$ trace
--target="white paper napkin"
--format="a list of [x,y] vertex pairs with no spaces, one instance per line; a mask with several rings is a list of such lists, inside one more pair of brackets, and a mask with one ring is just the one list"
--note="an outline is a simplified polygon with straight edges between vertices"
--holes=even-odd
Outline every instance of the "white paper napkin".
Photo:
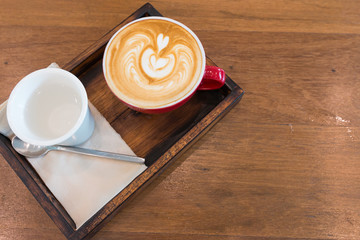
[[[37,172],[46,185],[70,215],[78,228],[83,224],[147,168],[144,164],[132,163],[116,160],[87,156],[71,153],[52,151],[45,156],[40,158],[28,158],[28,160]],[[82,147],[131,155],[135,155],[130,148],[95,107],[89,102],[89,106],[95,120],[95,127],[94,132],[90,139],[79,147]],[[6,116],[6,102],[0,105],[0,133],[8,137],[11,136],[12,132],[8,124]],[[48,67],[57,67],[57,64],[52,64]]]

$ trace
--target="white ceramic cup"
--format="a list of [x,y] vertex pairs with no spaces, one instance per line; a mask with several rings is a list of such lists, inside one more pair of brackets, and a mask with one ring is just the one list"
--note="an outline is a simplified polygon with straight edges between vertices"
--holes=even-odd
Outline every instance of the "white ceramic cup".
[[7,118],[11,129],[19,138],[28,143],[32,144],[45,146],[54,145],[77,145],[83,143],[92,135],[95,124],[94,119],[90,112],[86,90],[80,80],[73,74],[65,70],[57,68],[44,68],[31,73],[23,78],[14,88],[9,97],[7,107]]

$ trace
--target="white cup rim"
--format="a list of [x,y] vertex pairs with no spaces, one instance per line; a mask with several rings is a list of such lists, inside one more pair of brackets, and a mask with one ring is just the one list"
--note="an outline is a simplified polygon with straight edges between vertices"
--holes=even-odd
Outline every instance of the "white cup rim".
[[[31,144],[45,146],[60,144],[73,137],[76,132],[81,126],[86,116],[88,109],[88,101],[87,94],[85,88],[79,79],[75,75],[68,71],[58,68],[46,68],[37,70],[29,74],[19,81],[12,91],[8,100],[7,105],[7,119],[10,127],[14,134],[24,141]],[[21,117],[19,112],[17,110],[16,101],[19,96],[21,88],[25,87],[26,83],[36,80],[36,77],[42,74],[51,74],[53,73],[62,74],[65,80],[72,82],[76,87],[80,94],[81,106],[81,111],[79,117],[76,122],[74,126],[64,134],[59,137],[51,139],[33,139],[20,130],[25,126],[21,126],[15,119]]]
[[158,16],[146,16],[148,17],[143,17],[130,22],[125,25],[118,30],[113,35],[108,42],[105,49],[103,58],[102,65],[104,73],[104,77],[108,85],[111,90],[117,97],[121,99],[116,93],[118,90],[111,81],[106,78],[106,69],[105,64],[107,51],[110,45],[113,40],[118,34],[120,32],[124,29],[133,24],[137,22],[144,21],[151,19],[154,19],[168,21],[176,24],[184,29],[191,34],[196,41],[200,49],[202,61],[200,74],[199,78],[193,88],[185,95],[179,99],[175,101],[162,106],[156,107],[149,107],[137,106],[131,103],[124,102],[138,108],[146,110],[159,110],[168,108],[174,106],[188,98],[196,91],[200,84],[202,80],[204,73],[205,73],[206,59],[205,51],[201,42],[195,33],[188,27],[182,23],[170,18]]

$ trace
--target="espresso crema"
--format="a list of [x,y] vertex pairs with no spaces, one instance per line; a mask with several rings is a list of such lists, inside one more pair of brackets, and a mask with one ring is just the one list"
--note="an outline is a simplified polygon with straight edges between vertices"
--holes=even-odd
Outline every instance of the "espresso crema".
[[104,62],[104,71],[107,82],[112,91],[122,100],[136,107],[143,108],[161,108],[180,100],[184,98],[191,93],[198,84],[203,73],[203,50],[193,35],[179,25],[170,21],[161,19],[152,19],[148,19],[132,23],[116,34],[108,45],[106,51]]

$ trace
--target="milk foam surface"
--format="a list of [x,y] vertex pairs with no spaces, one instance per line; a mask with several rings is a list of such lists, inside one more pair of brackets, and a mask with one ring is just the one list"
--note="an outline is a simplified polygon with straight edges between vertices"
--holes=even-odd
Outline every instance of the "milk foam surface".
[[137,107],[146,108],[154,108],[161,107],[174,102],[182,98],[190,92],[198,83],[199,79],[202,75],[202,52],[196,40],[190,33],[180,26],[172,22],[156,19],[147,19],[149,20],[136,22],[130,25],[118,33],[113,39],[107,49],[105,61],[105,75],[110,87],[122,100]]

